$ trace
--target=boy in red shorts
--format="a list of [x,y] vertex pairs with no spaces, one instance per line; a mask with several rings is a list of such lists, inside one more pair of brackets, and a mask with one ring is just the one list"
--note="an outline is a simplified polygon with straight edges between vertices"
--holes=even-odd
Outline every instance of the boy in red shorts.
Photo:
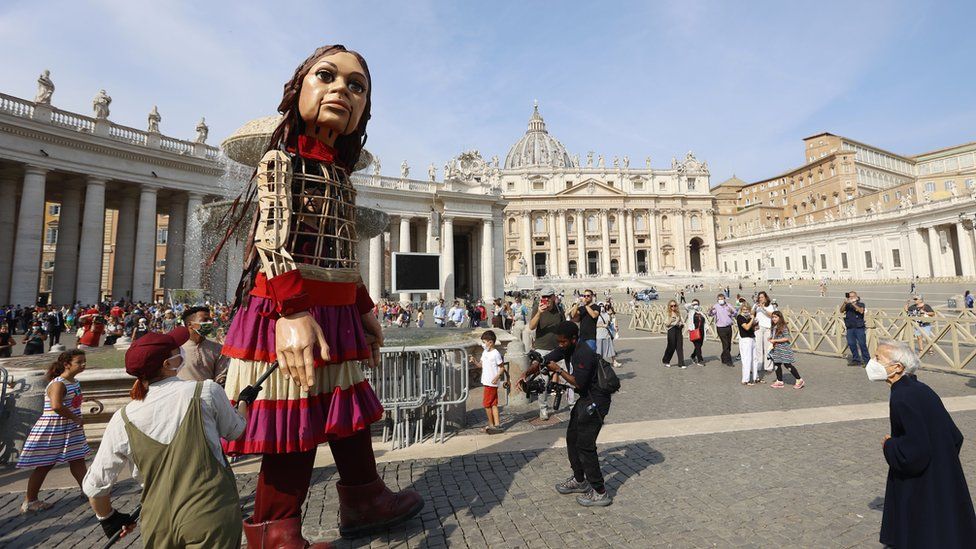
[[498,432],[500,424],[498,406],[498,390],[500,379],[506,372],[501,353],[495,347],[497,339],[495,333],[491,330],[486,330],[481,337],[481,343],[483,350],[480,360],[471,357],[470,361],[482,368],[481,382],[484,387],[483,404],[487,414],[488,424],[485,428],[486,433]]

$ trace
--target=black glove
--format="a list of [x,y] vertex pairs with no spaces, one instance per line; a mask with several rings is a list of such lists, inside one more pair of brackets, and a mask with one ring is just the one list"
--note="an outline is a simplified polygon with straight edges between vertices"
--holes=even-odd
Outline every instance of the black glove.
[[124,527],[134,522],[131,515],[113,510],[113,513],[107,518],[98,520],[106,535],[106,537],[110,539]]
[[237,401],[240,402],[246,402],[249,406],[253,403],[262,387],[260,386],[255,387],[249,385],[242,390],[239,395]]

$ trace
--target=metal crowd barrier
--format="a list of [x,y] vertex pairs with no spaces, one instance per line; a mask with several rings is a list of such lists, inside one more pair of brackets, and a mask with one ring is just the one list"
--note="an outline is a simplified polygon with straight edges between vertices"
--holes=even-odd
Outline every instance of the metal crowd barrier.
[[413,443],[423,441],[425,420],[430,416],[434,416],[433,439],[443,443],[447,420],[447,406],[465,403],[468,395],[467,371],[468,353],[463,346],[434,347],[411,347],[381,348],[379,363],[375,369],[364,365],[364,374],[386,411],[382,437],[384,442],[390,441],[393,449],[403,448]]

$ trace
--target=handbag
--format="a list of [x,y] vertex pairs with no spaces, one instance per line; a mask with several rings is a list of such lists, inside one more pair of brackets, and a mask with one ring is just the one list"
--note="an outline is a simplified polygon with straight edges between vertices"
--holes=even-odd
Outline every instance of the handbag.
[[696,328],[689,331],[689,339],[692,341],[697,341],[702,339],[702,335],[701,330],[700,330]]

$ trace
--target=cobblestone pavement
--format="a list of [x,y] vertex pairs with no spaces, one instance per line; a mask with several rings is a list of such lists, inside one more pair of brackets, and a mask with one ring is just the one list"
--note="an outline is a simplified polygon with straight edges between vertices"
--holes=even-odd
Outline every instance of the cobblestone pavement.
[[[604,472],[616,502],[609,508],[590,510],[578,506],[571,496],[558,496],[551,486],[568,473],[564,451],[554,449],[381,464],[382,475],[390,486],[418,488],[428,503],[420,517],[393,534],[339,543],[337,547],[552,547],[875,547],[880,524],[886,469],[880,448],[881,437],[888,431],[885,419],[824,425],[671,438],[600,448]],[[44,498],[55,503],[54,509],[38,517],[16,515],[19,493],[0,496],[0,547],[99,546],[104,538],[77,490],[44,491]],[[335,469],[317,469],[305,514],[305,534],[323,539],[336,539]],[[976,412],[964,412],[954,418],[971,441],[963,447],[962,458],[971,491],[976,479],[976,452],[971,443],[976,433]],[[246,511],[251,504],[255,475],[238,477]],[[130,510],[137,499],[131,483],[123,485],[119,506]],[[139,545],[133,538],[120,546]]]

